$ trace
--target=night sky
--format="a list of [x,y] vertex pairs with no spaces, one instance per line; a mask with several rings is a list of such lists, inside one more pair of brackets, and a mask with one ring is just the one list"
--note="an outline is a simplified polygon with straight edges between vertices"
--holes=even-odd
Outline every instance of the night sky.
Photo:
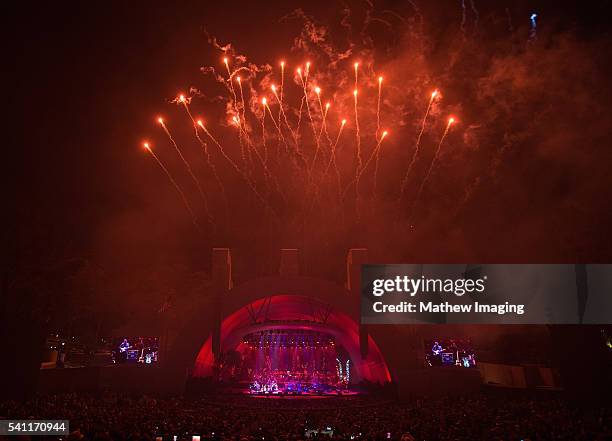
[[[97,4],[25,4],[7,14],[9,39],[15,52],[6,57],[14,78],[4,86],[17,95],[15,101],[5,105],[11,122],[6,129],[3,166],[10,194],[8,216],[16,221],[6,230],[12,262],[18,255],[21,262],[81,256],[109,266],[148,262],[152,256],[165,255],[204,267],[211,246],[226,245],[261,250],[269,245],[248,241],[250,248],[227,237],[195,239],[187,218],[163,176],[139,147],[143,138],[157,132],[152,118],[170,108],[166,101],[191,85],[202,86],[201,66],[219,63],[219,54],[208,45],[203,29],[259,62],[274,62],[288,53],[299,22],[279,23],[279,18],[300,7],[324,23],[335,22],[342,2],[180,2],[134,1]],[[376,251],[382,259],[458,260],[462,259],[546,261],[604,261],[610,257],[609,223],[610,177],[609,121],[594,102],[591,128],[578,124],[570,129],[576,136],[554,140],[558,148],[539,155],[520,154],[503,160],[506,168],[517,162],[516,172],[504,171],[513,178],[490,187],[485,179],[469,210],[453,220],[439,213],[424,233],[401,249]],[[541,35],[571,33],[578,49],[582,43],[598,56],[586,70],[576,90],[596,90],[602,104],[610,97],[609,81],[598,83],[611,68],[604,49],[609,38],[607,2],[507,1],[516,28],[527,38],[529,13],[537,10]],[[458,34],[461,11],[460,1],[440,1],[421,6],[426,34],[432,39],[432,65],[445,53]],[[476,3],[483,34],[472,37],[487,45],[486,24],[496,13],[503,29],[506,6],[497,1],[495,6]],[[408,1],[375,2],[378,10],[391,9],[412,14]],[[595,128],[602,133],[588,133],[601,144],[581,143],[581,131]],[[559,108],[554,111],[571,121],[572,108]],[[349,2],[357,15],[365,3]],[[562,103],[564,90],[550,91],[562,97],[550,105]],[[338,249],[335,254],[341,261],[344,251]],[[572,91],[568,91],[568,106],[572,105]],[[556,134],[542,130],[541,137]],[[290,244],[270,243],[272,248]],[[510,189],[505,195],[497,186]]]

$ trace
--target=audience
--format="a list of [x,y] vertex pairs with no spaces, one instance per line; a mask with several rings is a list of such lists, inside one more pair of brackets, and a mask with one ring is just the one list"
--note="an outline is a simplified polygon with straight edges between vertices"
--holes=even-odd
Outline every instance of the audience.
[[366,397],[300,398],[259,398],[247,396],[223,395],[189,400],[178,398],[133,398],[108,394],[97,396],[86,394],[69,394],[40,397],[27,402],[0,402],[0,418],[23,419],[66,419],[70,421],[70,441],[145,441],[163,437],[163,441],[190,440],[192,435],[200,435],[202,441],[213,440],[251,441],[256,440],[306,440],[306,431],[317,430],[328,433],[313,434],[311,439],[344,440],[457,441],[492,440],[562,440],[585,441],[612,439],[611,409],[578,407],[559,398],[532,398],[483,393],[477,396],[460,398],[422,399],[407,403],[388,402]]

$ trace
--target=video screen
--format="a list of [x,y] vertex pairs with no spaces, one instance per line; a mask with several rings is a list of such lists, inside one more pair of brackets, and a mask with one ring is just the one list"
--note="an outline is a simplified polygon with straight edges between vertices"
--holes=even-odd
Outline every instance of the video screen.
[[157,363],[159,350],[159,337],[117,337],[112,340],[112,359],[114,364],[142,364],[149,365]]
[[476,366],[476,356],[472,347],[470,340],[454,339],[440,339],[426,340],[424,343],[425,355],[425,359],[428,366],[454,366],[466,368],[471,368]]

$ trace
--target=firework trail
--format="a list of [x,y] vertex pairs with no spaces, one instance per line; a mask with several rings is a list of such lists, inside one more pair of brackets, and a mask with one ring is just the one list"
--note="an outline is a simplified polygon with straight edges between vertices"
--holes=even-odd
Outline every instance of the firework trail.
[[[279,102],[279,107],[278,120],[281,125],[282,125],[281,120],[283,104],[284,87],[285,69],[285,62],[284,60],[280,62],[281,71],[280,92],[280,97],[276,96],[278,102]],[[276,95],[276,91],[274,89],[274,94]],[[272,88],[275,89],[275,87]]]
[[529,35],[529,41],[533,41],[538,38],[537,37],[537,19],[538,15],[536,13],[532,13],[530,17],[530,23],[531,25]]
[[[312,172],[312,169],[315,167],[318,156],[320,149],[320,138],[323,131],[324,124],[325,124],[324,120],[325,120],[326,111],[324,112],[323,108],[320,93],[321,95],[321,88],[316,86],[315,91],[318,100],[320,112],[322,116],[322,123],[321,128],[318,135],[315,131],[316,147],[315,152],[312,163],[310,172]],[[313,129],[314,131],[314,124]]]
[[280,93],[280,100],[279,100],[281,108],[282,110],[283,102],[284,87],[285,67],[285,62],[283,61],[282,60],[280,64],[281,66],[281,83],[280,88],[281,86]]
[[219,150],[222,155],[243,178],[248,181],[248,178],[240,168],[227,154],[222,146],[212,135],[208,130],[204,124],[202,120],[198,120],[196,123],[204,132],[215,144],[219,149]]
[[[376,129],[375,138],[378,142],[379,139],[380,125],[380,107],[381,103],[382,87],[383,77],[379,75],[378,80],[378,96],[377,100],[376,121]],[[375,159],[374,180],[374,194],[376,194],[377,186],[377,179],[379,166],[380,156],[380,149],[377,154]]]
[[[271,109],[268,103],[267,98],[263,98],[262,101],[264,116],[264,120],[267,112],[273,124],[276,129],[278,135],[277,140],[278,141],[276,150],[277,156],[277,161],[280,157],[280,147],[281,143],[284,143],[286,147],[286,142],[282,134],[281,128],[279,124],[280,119],[278,123],[275,119]],[[268,152],[267,147],[265,151],[266,165],[268,162]]]
[[[377,190],[378,172],[379,168],[380,156],[382,149],[378,148],[377,147],[376,152],[374,170],[374,176],[373,191],[375,195]],[[383,133],[379,143],[382,142],[382,137],[387,136],[387,131],[383,132]]]
[[[251,144],[249,146],[255,153],[257,158],[258,158],[264,172],[264,174],[267,184],[270,180],[274,184],[275,188],[278,193],[284,200],[285,196],[280,186],[276,177],[271,172],[256,146],[250,141],[247,141]],[[237,118],[234,121],[239,130],[244,130]],[[271,118],[276,125],[270,109],[266,104],[263,105],[267,108]]]
[[[229,61],[227,57],[224,57],[223,60],[228,76],[226,83],[228,84],[233,98],[230,103],[236,113],[240,116],[240,111],[238,105],[237,95],[233,83],[233,74],[229,66]],[[246,153],[244,150],[242,139],[242,135],[240,135],[239,139],[241,150],[241,156],[246,167],[247,157]],[[239,83],[242,92],[242,85],[240,80]],[[243,110],[244,108],[244,100],[243,102]],[[250,150],[248,153],[250,157]]]
[[429,167],[422,181],[415,199],[412,205],[412,209],[410,211],[410,216],[412,217],[414,213],[423,191],[433,169],[443,143],[447,136],[451,127],[455,122],[455,118],[450,117],[447,124],[446,128],[443,134],[437,147]]
[[199,227],[196,217],[192,208],[185,194],[168,170],[157,156],[152,150],[150,146],[147,142],[143,142],[143,146],[151,155],[155,160],[166,175],[171,183],[174,187],[179,195],[185,207],[189,213],[191,217],[193,223],[198,229]]
[[[355,181],[356,192],[359,193],[359,185],[361,177],[367,168],[370,163],[374,158],[378,157],[382,144],[383,140],[385,139],[389,132],[384,131],[381,136],[370,156],[358,174]],[[376,181],[377,177],[375,173],[374,180]]]
[[233,97],[233,106],[236,107],[237,99],[237,95],[236,95],[232,80],[232,73],[229,66],[229,61],[227,57],[226,56],[223,60],[225,66],[228,74],[228,78],[227,81],[230,87]]
[[401,203],[405,194],[406,187],[410,173],[413,167],[418,156],[418,151],[419,153],[421,139],[425,129],[427,119],[434,101],[439,94],[438,90],[434,90],[431,95],[426,111],[421,124],[421,128],[416,141],[415,149],[410,162],[407,168],[407,170],[401,184],[400,194],[399,199],[399,203]]
[[275,214],[274,210],[269,206],[267,202],[259,192],[251,181],[248,177],[236,164],[227,154],[224,148],[210,132],[206,127],[201,120],[197,120],[197,124],[219,149],[222,155],[245,181],[250,188],[258,199],[269,209],[271,213]]
[[336,149],[342,133],[344,128],[346,124],[346,119],[343,119],[338,133],[336,139],[334,143],[330,145],[331,149],[330,158],[324,173],[324,177],[326,177],[332,164],[334,165],[334,168],[336,179],[338,194],[340,195],[341,190],[340,177],[340,173],[336,161]]
[[[274,117],[271,110],[271,109],[267,103],[267,99],[264,104],[265,108],[267,108],[269,114],[272,121],[274,125],[277,130],[279,138],[279,141],[283,142],[287,149],[287,143],[282,133],[281,126],[281,122],[279,118],[278,124]],[[280,119],[280,114],[279,117]]]
[[313,136],[316,142],[316,148],[315,153],[313,159],[313,163],[310,168],[309,173],[312,171],[312,167],[314,167],[314,159],[315,161],[317,156],[320,148],[320,144],[318,140],[316,131],[310,107],[310,103],[308,97],[308,93],[307,88],[309,71],[310,67],[310,62],[307,62],[306,65],[304,78],[300,73],[300,79],[302,83],[303,90],[304,96],[304,102],[306,103],[307,113],[310,123],[311,128],[313,132]]
[[321,129],[319,135],[319,139],[321,138],[324,133],[325,137],[331,148],[332,141],[329,134],[327,126],[327,116],[332,103],[328,102],[327,102],[325,106],[325,110],[323,114]]
[[356,168],[356,174],[358,174],[363,165],[362,161],[361,142],[361,138],[359,122],[358,109],[358,92],[356,88],[353,93],[354,99],[354,114],[356,130],[356,155],[357,159]]
[[264,98],[262,100],[262,109],[263,113],[261,121],[262,133],[262,140],[264,151],[264,156],[263,158],[264,164],[267,163],[268,151],[266,142],[265,121],[266,114],[267,100],[268,99]]
[[465,34],[465,25],[467,16],[465,0],[461,0],[462,16],[462,18],[460,28],[462,33]]
[[[242,124],[246,125],[246,108],[243,90],[241,78],[240,76],[237,76],[237,81],[239,85],[239,90],[241,99],[242,111]],[[248,141],[248,131],[247,133],[245,129],[245,136]]]
[[[249,141],[249,147],[255,152],[255,156],[259,159],[260,163],[266,174],[266,178],[269,174],[269,171],[263,156],[261,154],[257,148],[253,143]],[[239,130],[239,131],[243,132],[245,129],[240,124],[240,122],[238,118],[234,117],[234,123]]]
[[[274,84],[270,86],[272,91],[276,99],[279,104],[279,119],[277,127],[279,131],[279,136],[282,136],[282,132],[281,128],[282,124],[281,117],[282,117],[288,130],[291,134],[295,144],[296,152],[298,149],[298,140],[297,136],[294,131],[291,127],[289,123],[283,107],[281,99],[278,94],[276,86]],[[285,142],[286,148],[288,148],[287,142],[283,139]]]
[[[241,77],[237,76],[236,80],[237,80],[239,87],[241,101],[242,113],[240,108],[236,102],[236,108],[239,121],[239,124],[243,124],[246,125],[246,109],[243,91]],[[240,152],[243,165],[246,167],[247,163],[247,152],[243,142],[242,132],[240,132],[239,135]],[[245,138],[248,138],[248,134],[245,130]],[[248,153],[250,156],[250,151]]]
[[[298,122],[297,128],[296,130],[292,129],[283,106],[280,106],[280,114],[283,118],[285,124],[287,128],[291,134],[294,142],[294,152],[297,157],[302,164],[307,164],[306,158],[305,158],[300,149],[299,136],[297,132],[299,129],[299,119]],[[278,94],[275,85],[272,85],[271,88],[274,95],[280,105],[281,102]],[[282,125],[280,118],[277,127],[279,130]],[[289,144],[283,139],[287,149]],[[300,117],[301,115],[301,107],[300,109]],[[302,100],[303,103],[303,97]]]
[[[321,92],[322,92],[321,88],[317,86],[316,88],[315,86],[315,91],[317,98],[319,106],[319,110],[322,118],[324,117],[324,112],[321,97]],[[323,122],[323,118],[322,121],[321,130],[322,132]],[[320,137],[321,132],[320,131],[318,137]]]
[[361,138],[359,122],[358,113],[358,101],[357,97],[358,93],[358,75],[359,63],[355,61],[354,66],[354,89],[353,93],[354,97],[354,112],[355,116],[356,136],[357,163],[356,169],[356,173],[358,173],[362,166]]
[[188,161],[187,161],[178,145],[172,136],[163,119],[160,117],[158,121],[160,125],[163,129],[179,156],[188,172],[195,184],[202,199],[207,217],[210,224],[214,227],[214,220],[209,210],[207,198],[204,192],[200,182],[196,175],[194,173]]
[[378,80],[378,97],[377,101],[376,122],[376,130],[375,137],[377,141],[379,139],[378,138],[380,130],[380,107],[381,103],[382,87],[383,77],[379,75]]
[[[296,131],[296,136],[299,137],[300,135],[301,122],[302,118],[302,114],[304,103],[304,97],[302,97],[301,100],[299,109],[298,113],[298,117]],[[302,71],[301,68],[297,68],[297,73],[301,83],[303,85]],[[299,150],[298,144],[296,140],[296,148]]]
[[221,191],[225,206],[226,216],[229,216],[229,204],[226,193],[225,187],[222,182],[217,172],[216,167],[211,157],[210,153],[208,149],[208,145],[203,141],[199,135],[196,122],[189,108],[189,104],[188,100],[183,95],[179,95],[178,102],[182,104],[185,110],[193,125],[195,137],[201,146],[204,152],[206,160],[207,165],[210,169],[214,178],[218,185]]
[[278,124],[274,116],[274,115],[270,106],[266,105],[268,111],[271,119],[277,131],[276,156],[276,161],[279,162],[281,161],[282,149],[283,144],[285,148],[285,152],[288,152],[289,148],[286,140],[283,135],[281,126],[282,126],[281,114],[280,109],[277,115],[278,119]]
[[474,0],[470,0],[470,4],[472,12],[474,16],[474,28],[477,29],[478,27],[479,17],[479,13],[475,5],[475,1]]

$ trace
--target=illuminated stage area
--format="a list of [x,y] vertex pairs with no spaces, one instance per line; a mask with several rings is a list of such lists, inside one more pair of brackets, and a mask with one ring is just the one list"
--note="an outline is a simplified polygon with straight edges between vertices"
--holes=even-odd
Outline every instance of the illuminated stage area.
[[274,329],[247,334],[237,349],[240,352],[244,371],[248,378],[248,391],[253,394],[278,394],[289,395],[342,393],[348,391],[350,383],[351,361],[343,347],[336,345],[334,336],[323,332],[297,329]]
[[[197,322],[193,323],[193,333],[185,333],[185,342],[192,336],[193,346],[198,348],[190,375],[195,381],[209,379],[211,383],[253,395],[296,395],[307,396],[349,394],[363,384],[385,384],[391,380],[387,365],[378,346],[371,336],[361,333],[357,318],[347,305],[353,298],[331,284],[302,279],[295,285],[291,279],[285,279],[277,287],[268,280],[256,281],[232,288],[232,294],[227,296],[226,310],[222,312],[218,332],[212,332],[203,340],[197,340]],[[262,296],[262,292],[291,292],[286,294]]]

